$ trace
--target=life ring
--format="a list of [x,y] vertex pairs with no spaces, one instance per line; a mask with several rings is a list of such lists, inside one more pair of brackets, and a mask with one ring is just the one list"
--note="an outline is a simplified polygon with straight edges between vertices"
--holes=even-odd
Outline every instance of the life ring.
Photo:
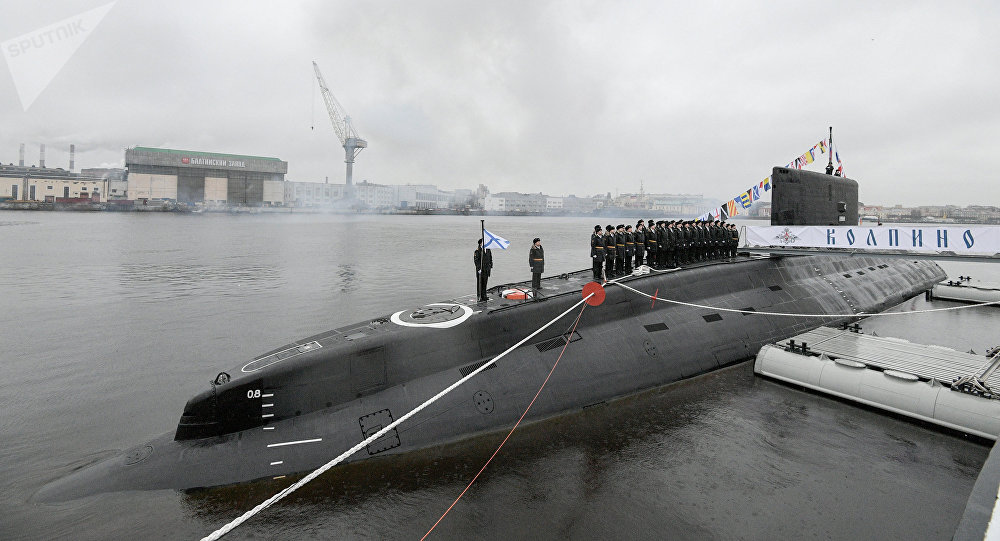
[[502,297],[506,299],[517,300],[525,300],[533,298],[533,292],[529,290],[517,289],[506,289],[501,293]]

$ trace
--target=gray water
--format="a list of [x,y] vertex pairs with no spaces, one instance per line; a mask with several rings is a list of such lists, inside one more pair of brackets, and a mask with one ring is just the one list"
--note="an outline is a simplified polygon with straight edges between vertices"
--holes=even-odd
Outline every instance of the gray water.
[[[0,214],[0,539],[196,539],[208,534],[292,482],[288,479],[189,492],[165,491],[107,494],[51,506],[30,501],[40,486],[75,469],[174,429],[186,399],[204,389],[213,375],[288,341],[393,311],[475,292],[472,255],[479,232],[478,217],[279,215],[200,215],[18,212]],[[731,368],[564,417],[520,428],[477,482],[435,530],[432,538],[545,539],[669,538],[674,539],[950,539],[989,447],[981,443],[755,377],[748,362]],[[492,434],[447,447],[337,468],[237,529],[226,539],[418,539],[429,529],[496,448],[504,434]],[[510,251],[496,251],[492,284],[529,279],[527,252],[531,237],[540,236],[546,249],[546,275],[587,268],[592,218],[492,218],[486,227],[514,242]],[[981,352],[998,342],[996,308],[974,308],[954,312],[872,319],[863,323],[865,331]],[[1000,281],[1000,271],[987,264],[943,265],[950,274]],[[951,306],[916,298],[896,310]]]

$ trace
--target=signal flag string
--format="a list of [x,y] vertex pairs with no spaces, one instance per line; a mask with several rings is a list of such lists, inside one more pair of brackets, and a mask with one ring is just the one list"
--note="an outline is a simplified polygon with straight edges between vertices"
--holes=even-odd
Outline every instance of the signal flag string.
[[491,367],[499,360],[516,349],[582,304],[586,303],[597,293],[591,292],[580,300],[551,320],[492,359],[419,405],[410,411],[359,443],[298,481],[282,490],[204,538],[200,541],[216,541],[257,514],[295,491],[324,473],[372,442],[380,438],[400,424],[407,420],[481,372]]
[[[424,535],[420,541],[424,541],[464,495],[497,455],[525,417],[539,396],[557,367],[570,342],[568,337],[560,353],[551,369],[532,399],[518,420],[490,457],[458,496]],[[587,305],[585,303],[577,317],[568,336],[572,337]]]

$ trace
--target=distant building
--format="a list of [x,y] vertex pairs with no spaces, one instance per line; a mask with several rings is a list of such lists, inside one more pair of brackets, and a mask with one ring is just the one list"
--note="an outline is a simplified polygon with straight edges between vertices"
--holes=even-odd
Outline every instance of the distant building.
[[344,197],[344,184],[337,184],[291,181],[284,181],[284,202],[286,206],[303,207],[330,207],[340,203]]
[[84,198],[100,201],[108,192],[108,182],[103,178],[74,173],[60,168],[48,168],[32,166],[0,165],[0,198],[27,201],[52,202],[60,198]]
[[287,163],[277,158],[144,147],[134,147],[126,150],[125,161],[130,199],[139,200],[166,200],[184,203],[201,203],[240,206],[278,206],[284,203],[284,176],[287,172]]
[[366,181],[354,184],[354,195],[359,202],[371,209],[385,209],[393,207],[393,199],[394,191],[392,186],[370,183]]
[[548,197],[540,193],[536,194],[525,194],[514,192],[499,192],[499,193],[487,195],[484,199],[484,210],[494,212],[533,213],[545,213]]
[[392,186],[393,191],[392,206],[402,209],[443,209],[450,208],[455,202],[455,194],[439,190],[435,185],[408,185],[396,185]]

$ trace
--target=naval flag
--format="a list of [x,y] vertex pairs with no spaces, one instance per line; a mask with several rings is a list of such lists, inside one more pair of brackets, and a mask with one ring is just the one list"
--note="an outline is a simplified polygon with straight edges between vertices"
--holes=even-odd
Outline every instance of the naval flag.
[[484,248],[498,247],[501,249],[506,250],[511,242],[497,235],[493,234],[487,230],[483,229],[484,238],[485,238]]

